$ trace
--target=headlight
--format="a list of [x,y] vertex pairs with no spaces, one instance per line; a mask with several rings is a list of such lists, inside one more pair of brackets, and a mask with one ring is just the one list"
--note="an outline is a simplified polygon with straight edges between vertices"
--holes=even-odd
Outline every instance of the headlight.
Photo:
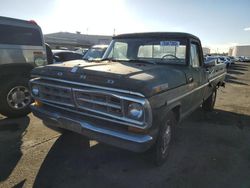
[[31,91],[34,96],[38,96],[39,94],[39,88],[36,86],[32,86],[32,90]]
[[36,66],[44,66],[45,64],[45,60],[44,59],[39,57],[40,58],[36,58],[35,61],[34,61]]
[[144,110],[142,105],[138,103],[132,103],[128,105],[128,116],[134,119],[138,119],[137,120],[141,118],[143,116]]

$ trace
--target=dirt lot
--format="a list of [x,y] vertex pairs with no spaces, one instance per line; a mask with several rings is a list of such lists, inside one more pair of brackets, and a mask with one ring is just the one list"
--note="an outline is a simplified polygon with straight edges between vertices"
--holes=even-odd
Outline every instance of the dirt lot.
[[177,132],[176,139],[168,161],[164,166],[156,168],[148,162],[146,157],[142,154],[137,154],[91,141],[90,143],[82,137],[72,133],[63,135],[44,127],[40,121],[32,115],[18,119],[6,119],[0,116],[0,187],[39,187],[43,188],[50,187],[152,187],[172,187],[176,188],[181,187],[203,188],[207,187],[220,188],[225,187],[250,188],[250,67],[250,63],[238,63],[228,70],[226,89],[219,89],[216,106],[216,110],[212,113],[206,114],[200,109],[195,112],[187,119],[183,121]]

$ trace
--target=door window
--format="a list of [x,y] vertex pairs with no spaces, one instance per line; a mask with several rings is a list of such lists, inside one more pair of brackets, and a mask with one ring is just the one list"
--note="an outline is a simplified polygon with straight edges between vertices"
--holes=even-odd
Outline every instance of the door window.
[[199,48],[197,44],[195,44],[191,43],[190,59],[190,60],[192,67],[200,67],[200,63],[199,52]]

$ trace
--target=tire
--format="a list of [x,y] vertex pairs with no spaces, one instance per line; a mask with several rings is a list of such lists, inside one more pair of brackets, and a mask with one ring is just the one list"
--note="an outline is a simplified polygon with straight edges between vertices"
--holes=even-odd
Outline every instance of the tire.
[[160,128],[156,142],[150,150],[150,154],[152,155],[154,164],[157,166],[161,166],[166,160],[169,155],[169,153],[172,143],[176,125],[176,120],[173,112],[171,111],[167,113],[165,117],[160,124]]
[[11,118],[20,117],[24,116],[31,112],[29,106],[32,100],[29,91],[28,83],[29,79],[28,78],[16,77],[5,83],[1,83],[0,96],[0,113],[6,116]]
[[214,107],[216,100],[217,92],[216,88],[212,93],[208,98],[208,99],[203,102],[202,107],[205,111],[211,111],[215,108]]

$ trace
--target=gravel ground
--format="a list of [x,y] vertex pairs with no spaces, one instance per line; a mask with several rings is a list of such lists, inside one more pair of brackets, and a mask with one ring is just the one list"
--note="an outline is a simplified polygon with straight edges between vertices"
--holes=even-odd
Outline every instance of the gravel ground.
[[215,112],[205,114],[200,108],[187,119],[183,121],[177,130],[176,139],[167,162],[162,167],[154,167],[143,154],[138,154],[90,141],[79,135],[72,133],[62,135],[43,126],[40,120],[31,115],[17,119],[7,119],[1,116],[0,117],[0,187],[39,187],[43,188],[50,187],[145,187],[201,188],[220,188],[225,187],[250,188],[250,94],[250,63],[237,63],[228,70],[226,88],[221,88],[218,93]]

